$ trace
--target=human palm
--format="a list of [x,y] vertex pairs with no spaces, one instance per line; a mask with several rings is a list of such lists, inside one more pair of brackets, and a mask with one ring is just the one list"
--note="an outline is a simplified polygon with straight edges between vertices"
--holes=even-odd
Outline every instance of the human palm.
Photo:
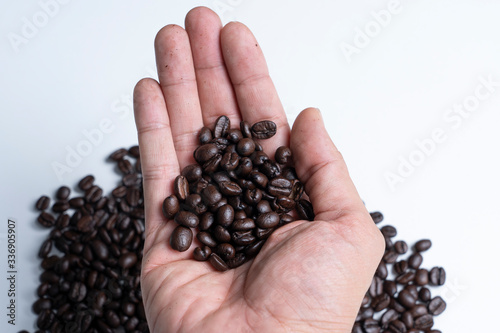
[[[291,131],[268,71],[261,49],[250,31],[240,23],[231,23],[223,27],[217,15],[209,9],[201,7],[191,10],[186,17],[186,29],[173,25],[166,26],[157,35],[155,44],[159,83],[152,79],[143,79],[137,84],[134,94],[134,107],[140,145],[146,209],[146,234],[142,274],[142,291],[150,332],[258,332],[305,331],[350,332],[357,312],[383,251],[383,238],[371,219],[353,185],[342,157],[328,136],[318,109],[306,109],[297,118]],[[269,238],[256,258],[235,269],[223,273],[216,271],[208,264],[192,260],[192,248],[184,253],[171,250],[168,240],[176,223],[164,220],[161,209],[163,199],[173,192],[173,181],[183,167],[194,162],[192,153],[197,145],[197,132],[203,126],[212,124],[223,113],[236,125],[243,119],[251,123],[263,120],[273,120],[279,128],[275,137],[262,142],[264,150],[271,151],[282,145],[291,145],[297,173],[304,185],[316,213],[315,222],[297,221],[277,229]]]

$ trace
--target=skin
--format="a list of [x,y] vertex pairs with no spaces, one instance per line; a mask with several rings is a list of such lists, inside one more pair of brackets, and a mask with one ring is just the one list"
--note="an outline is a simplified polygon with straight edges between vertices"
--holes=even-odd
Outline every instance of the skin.
[[[284,111],[269,75],[265,60],[258,43],[248,28],[240,23],[232,22],[223,27],[218,16],[208,8],[199,7],[192,10],[186,15],[185,28],[174,25],[165,26],[156,36],[155,45],[159,82],[149,78],[139,81],[134,92],[134,108],[139,140],[145,195],[146,233],[141,282],[146,314],[152,332],[350,332],[362,300],[383,253],[384,245],[383,238],[363,204],[349,176],[345,162],[328,135],[319,110],[310,107],[299,114],[290,132]],[[186,253],[171,250],[168,240],[176,222],[164,219],[161,209],[163,199],[173,193],[173,181],[183,167],[194,162],[192,153],[198,144],[197,135],[200,128],[205,125],[212,127],[215,120],[222,114],[229,116],[234,128],[243,119],[251,123],[266,119],[276,122],[279,131],[272,139],[260,141],[266,151],[274,151],[278,146],[289,145],[293,153],[297,174],[304,184],[316,214],[315,222],[296,221],[275,231],[255,259],[237,268],[223,273],[216,271],[207,263],[193,260],[192,254],[196,241]]]

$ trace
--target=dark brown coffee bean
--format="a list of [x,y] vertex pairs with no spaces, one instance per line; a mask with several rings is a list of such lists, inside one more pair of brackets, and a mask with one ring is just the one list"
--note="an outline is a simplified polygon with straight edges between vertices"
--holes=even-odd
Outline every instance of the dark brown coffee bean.
[[362,327],[360,323],[356,322],[353,327],[351,333],[363,333],[365,332]]
[[221,271],[227,271],[229,268],[222,258],[216,254],[215,253],[211,253],[209,260],[212,265],[216,270]]
[[227,116],[223,115],[216,120],[214,128],[214,137],[216,138],[221,137],[225,137],[227,134],[227,132],[230,128],[230,120]]
[[202,199],[204,203],[210,206],[215,204],[221,200],[222,199],[222,195],[217,189],[214,185],[209,185],[204,189],[202,190],[201,195]]
[[217,246],[217,242],[214,238],[211,233],[207,232],[199,232],[196,236],[199,241],[203,244],[212,248],[214,248]]
[[182,252],[186,251],[191,245],[193,237],[193,233],[192,233],[191,229],[181,225],[178,225],[173,231],[171,235],[170,242],[171,247],[175,250]]
[[93,175],[87,175],[79,181],[78,186],[81,190],[86,191],[91,188],[94,184],[95,179]]
[[446,280],[446,274],[445,270],[441,267],[434,267],[430,270],[429,275],[429,280],[430,284],[436,286],[440,286],[444,284]]
[[50,252],[52,248],[52,240],[50,239],[46,239],[42,244],[38,253],[38,257],[44,259],[42,258],[46,258]]
[[220,165],[220,163],[222,159],[222,155],[221,154],[217,154],[214,156],[209,160],[204,163],[202,167],[204,173],[209,174],[211,174],[217,171]]
[[402,260],[397,262],[393,265],[394,270],[398,275],[406,272],[407,271],[409,266],[407,261],[406,260]]
[[369,318],[373,318],[373,316],[375,312],[371,307],[365,307],[367,308],[362,308],[360,309],[356,318],[356,321],[362,321]]
[[129,187],[136,186],[140,186],[141,184],[141,180],[136,173],[131,173],[133,174],[128,174],[122,177],[122,181],[125,186]]
[[394,250],[399,254],[404,254],[407,252],[408,248],[408,246],[406,242],[402,241],[396,241],[398,242],[394,243]]
[[93,218],[93,217],[89,215],[85,215],[78,221],[76,226],[79,232],[85,233],[93,231],[95,226],[96,226],[96,222]]
[[424,314],[426,315],[423,315],[414,319],[414,326],[416,329],[423,330],[431,329],[434,324],[432,315],[428,314]]
[[404,313],[402,312],[406,311],[406,308],[398,302],[396,298],[392,298],[390,303],[389,307],[400,313]]
[[398,284],[407,284],[414,279],[415,275],[415,273],[411,271],[408,271],[397,276],[395,280]]
[[411,255],[408,260],[409,267],[413,268],[414,269],[418,269],[422,263],[423,259],[422,255],[419,253],[415,253]]
[[241,121],[240,124],[240,130],[243,136],[247,138],[252,138],[252,136],[251,127],[249,123],[245,121]]
[[76,302],[80,302],[85,299],[85,298],[87,294],[87,289],[85,285],[81,282],[76,281],[72,283],[70,289],[68,293],[68,297],[71,301]]
[[406,328],[411,328],[414,326],[414,322],[413,317],[409,311],[406,311],[401,314],[401,321],[405,324]]
[[193,183],[199,180],[202,176],[202,169],[200,165],[196,164],[191,164],[187,166],[182,170],[181,175],[185,177],[189,183]]
[[256,239],[254,235],[253,235],[251,231],[236,231],[231,234],[231,238],[234,244],[237,245],[248,245],[253,243]]
[[371,305],[373,309],[377,312],[381,311],[389,306],[391,299],[391,298],[388,294],[384,293],[381,294],[376,296],[372,298],[372,302]]
[[239,155],[242,156],[246,157],[251,155],[255,150],[255,145],[254,141],[250,138],[242,138],[237,144],[236,149]]
[[256,221],[256,224],[261,228],[272,228],[276,227],[279,223],[280,219],[279,215],[275,212],[269,212],[259,215],[259,216]]
[[377,211],[375,212],[371,212],[370,215],[372,218],[375,224],[377,224],[383,221],[384,217],[382,213]]
[[242,190],[240,186],[234,182],[230,181],[223,181],[219,183],[220,192],[224,195],[229,196],[236,196],[241,194]]
[[429,275],[427,270],[425,269],[418,269],[415,274],[415,277],[414,281],[416,285],[423,286],[428,284],[429,280]]
[[42,211],[48,208],[50,204],[50,198],[46,196],[41,196],[37,201],[35,205],[35,206],[37,210]]
[[65,211],[71,207],[67,201],[58,201],[54,203],[52,207],[52,211],[57,213],[61,213]]
[[407,290],[405,290],[407,289],[403,290],[399,293],[398,298],[399,303],[406,307],[407,308],[411,308],[415,305],[416,301],[417,298],[411,293]]
[[109,255],[109,252],[107,247],[102,241],[98,239],[94,239],[91,243],[92,250],[96,257],[103,261],[107,259]]
[[236,268],[240,266],[245,263],[247,259],[244,253],[239,252],[241,253],[236,253],[236,255],[232,258],[227,260],[226,263],[227,264],[229,268]]
[[111,154],[110,154],[109,158],[114,161],[118,161],[122,159],[126,156],[128,152],[126,149],[122,148],[119,149],[115,151]]
[[217,214],[216,220],[218,224],[226,228],[230,226],[232,223],[234,219],[234,211],[233,207],[227,204],[225,205],[224,205],[218,209]]
[[221,243],[216,247],[215,251],[223,260],[227,260],[233,258],[235,255],[235,249],[231,244],[227,243]]
[[430,300],[431,298],[431,293],[429,289],[425,287],[424,287],[419,290],[419,299],[424,302],[426,302]]
[[198,247],[196,247],[193,253],[193,256],[195,260],[200,261],[204,261],[208,260],[211,253],[212,253],[211,248],[207,246],[203,246],[202,248]]
[[200,131],[198,136],[200,144],[205,144],[209,142],[213,139],[212,131],[207,127],[203,127]]
[[282,146],[278,148],[275,153],[275,159],[277,163],[283,164],[287,164],[292,162],[292,153],[289,147],[283,146]]
[[42,212],[38,217],[37,219],[38,223],[44,227],[49,228],[55,225],[55,218],[51,214],[46,212]]
[[130,252],[123,254],[119,259],[118,264],[124,269],[128,269],[132,267],[136,264],[138,259],[136,254],[132,252]]
[[55,318],[55,315],[51,310],[47,309],[48,310],[43,310],[39,315],[37,321],[37,328],[45,330],[50,329]]
[[389,323],[387,331],[393,333],[405,333],[407,332],[405,324],[402,321],[398,320],[393,320],[393,321]]
[[415,250],[418,252],[424,252],[428,250],[432,245],[431,241],[428,239],[424,239],[419,241],[415,244]]
[[85,199],[82,197],[76,197],[71,199],[67,202],[69,203],[71,208],[79,208],[85,205]]
[[174,183],[174,192],[178,199],[182,201],[184,201],[189,194],[189,184],[187,180],[184,176],[179,175],[175,178]]
[[111,328],[117,328],[119,325],[120,327],[120,321],[119,317],[115,312],[111,310],[107,310],[104,314],[104,317],[106,320],[107,325]]
[[381,329],[378,322],[379,321],[369,318],[363,321],[363,328],[365,333],[378,333],[382,330]]
[[446,304],[444,300],[439,296],[437,296],[433,298],[428,305],[428,307],[429,313],[435,316],[436,316],[442,313],[446,308]]
[[199,227],[198,225],[199,230],[203,231],[204,230],[208,230],[213,224],[215,220],[213,213],[209,212],[205,212],[200,218]]
[[379,277],[379,278],[384,279],[388,276],[388,272],[386,264],[382,261],[383,262],[380,262],[375,274]]
[[397,286],[395,282],[390,280],[385,280],[383,283],[383,288],[384,292],[388,294],[390,296],[394,296],[397,292]]
[[219,153],[219,150],[215,144],[211,143],[207,143],[197,148],[194,153],[194,157],[197,162],[202,163],[209,161],[212,158],[217,154]]
[[383,327],[387,327],[389,323],[399,318],[399,313],[397,312],[393,309],[388,309],[382,316],[380,320],[380,324],[381,323]]
[[277,127],[275,123],[271,121],[267,120],[266,120],[255,123],[251,128],[251,132],[253,137],[260,139],[266,139],[270,138],[276,134]]
[[308,201],[304,199],[301,199],[297,202],[296,209],[300,219],[306,220],[313,221],[315,216],[312,204]]
[[126,159],[123,159],[118,162],[118,168],[122,173],[123,174],[132,174],[134,171],[134,167],[130,161]]
[[239,161],[238,167],[236,168],[235,172],[239,177],[244,178],[248,177],[249,175],[253,170],[253,165],[251,159],[247,157],[242,157]]
[[162,208],[164,216],[168,219],[172,219],[179,210],[179,202],[176,196],[175,195],[171,195],[166,198],[165,199],[163,203]]
[[244,219],[234,220],[234,221],[231,226],[232,229],[236,231],[245,231],[254,229],[256,225],[254,220],[250,218],[242,218]]
[[90,203],[95,203],[99,200],[101,199],[103,192],[101,188],[97,186],[94,185],[85,191],[85,200]]
[[422,304],[417,304],[409,310],[411,314],[414,318],[419,317],[428,313],[426,306]]
[[128,204],[132,207],[134,207],[138,206],[141,199],[141,194],[139,190],[134,188],[132,188],[127,191],[126,200]]
[[397,235],[397,231],[396,228],[390,225],[386,225],[380,229],[383,235],[390,238],[394,237]]
[[376,276],[372,279],[372,282],[369,288],[369,293],[371,297],[374,297],[383,293],[383,280]]

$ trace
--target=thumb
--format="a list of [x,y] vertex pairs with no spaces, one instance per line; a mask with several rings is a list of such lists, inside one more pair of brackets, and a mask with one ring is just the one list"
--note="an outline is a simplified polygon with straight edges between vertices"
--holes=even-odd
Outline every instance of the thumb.
[[366,209],[349,175],[344,159],[331,140],[325,128],[321,114],[318,109],[308,108],[301,112],[295,121],[291,132],[290,145],[293,154],[297,174],[302,182],[314,208],[316,219],[329,221],[342,218],[346,214],[358,213],[367,214]]

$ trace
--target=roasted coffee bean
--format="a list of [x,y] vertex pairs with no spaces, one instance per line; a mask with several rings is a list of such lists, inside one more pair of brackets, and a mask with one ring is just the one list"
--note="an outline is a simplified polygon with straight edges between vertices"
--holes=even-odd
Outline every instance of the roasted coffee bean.
[[130,174],[134,172],[134,168],[130,161],[126,159],[123,159],[118,162],[118,167],[122,174]]
[[81,302],[86,297],[87,293],[87,289],[85,285],[81,282],[75,281],[77,282],[73,282],[68,293],[68,297],[71,301],[76,302]]
[[414,326],[414,322],[413,317],[409,311],[408,311],[401,313],[401,321],[405,324],[406,328],[410,328]]
[[215,238],[218,242],[225,243],[230,242],[231,240],[231,235],[229,231],[223,227],[219,225],[216,225],[213,230],[213,234]]
[[426,302],[430,300],[431,298],[431,293],[429,289],[424,287],[419,290],[419,299],[424,302]]
[[[253,243],[256,239],[254,235],[253,235],[251,231],[236,231],[231,234],[231,238],[234,244],[237,245],[248,245]],[[216,237],[217,239],[217,235],[216,233]],[[226,241],[229,242],[229,241],[230,240]]]
[[185,201],[185,205],[188,210],[193,213],[197,215],[203,214],[207,210],[207,206],[203,203],[201,196],[199,194],[193,193],[195,194],[189,194],[186,199]]
[[369,288],[369,293],[371,297],[374,297],[383,293],[383,280],[376,276],[372,279],[372,282]]
[[396,236],[397,235],[397,231],[395,227],[388,225],[386,225],[380,229],[383,235],[391,238]]
[[388,272],[386,264],[382,261],[383,262],[380,262],[375,274],[379,277],[379,278],[384,279],[388,276]]
[[383,261],[387,263],[395,263],[399,255],[397,252],[390,250],[391,251],[387,251],[383,256]]
[[424,314],[426,315],[423,315],[414,319],[414,326],[416,329],[423,330],[431,329],[434,324],[432,315],[428,314]]
[[55,315],[51,310],[47,309],[41,312],[38,317],[37,322],[37,326],[39,329],[43,329],[45,330],[50,329],[55,318]]
[[240,156],[242,156],[246,157],[251,155],[255,150],[255,145],[254,141],[250,138],[243,138],[237,143],[236,148],[237,151]]
[[251,206],[257,205],[262,199],[263,195],[263,193],[260,189],[256,188],[252,188],[254,189],[249,189],[245,190],[244,195],[244,199],[247,204]]
[[411,314],[414,318],[419,317],[423,315],[428,314],[428,311],[426,306],[422,304],[417,304],[409,310]]
[[214,185],[209,185],[202,191],[201,196],[202,198],[204,203],[210,206],[215,204],[221,200],[222,199],[222,195],[217,189]]
[[408,271],[397,276],[395,280],[398,284],[407,284],[414,279],[415,275],[415,273],[411,271]]
[[395,333],[405,333],[407,332],[405,324],[401,321],[397,320],[393,320],[393,321],[389,323],[388,328],[388,332]]
[[85,205],[85,199],[82,197],[76,197],[71,199],[67,202],[69,203],[71,208],[79,208]]
[[103,261],[107,259],[109,255],[108,247],[100,240],[98,239],[94,239],[91,243],[91,245],[94,255],[98,258]]
[[217,246],[217,242],[214,238],[211,233],[205,232],[199,232],[196,237],[201,243],[212,248],[214,248]]
[[227,132],[230,128],[230,120],[227,116],[223,115],[216,120],[214,128],[214,137],[216,138],[221,137],[225,137],[227,134]]
[[417,242],[414,247],[417,252],[424,252],[428,250],[431,246],[432,244],[430,240],[428,239],[424,239]]
[[189,183],[192,183],[198,181],[202,176],[202,169],[200,165],[196,164],[191,164],[187,166],[182,170],[181,175],[185,177]]
[[248,122],[244,121],[241,121],[240,124],[240,130],[242,133],[243,137],[249,138],[253,138],[252,137],[251,125]]
[[267,120],[266,120],[255,123],[251,128],[251,130],[252,136],[258,139],[266,139],[270,138],[276,134],[277,128],[275,123],[271,121]]
[[233,258],[235,255],[235,249],[231,244],[227,243],[221,243],[216,247],[215,251],[223,260],[227,260]]
[[229,268],[236,268],[240,266],[245,263],[247,259],[244,253],[238,252],[240,253],[236,253],[234,257],[230,259],[227,260],[226,263],[227,264]]
[[132,267],[136,264],[138,259],[136,254],[132,252],[127,252],[129,253],[126,253],[121,256],[120,257],[118,262],[121,268],[122,267],[124,269],[128,269]]
[[406,307],[407,308],[411,308],[415,305],[417,298],[411,293],[407,290],[403,290],[399,293],[398,298],[399,303]]
[[101,188],[97,186],[94,185],[85,191],[85,200],[90,203],[95,203],[99,200],[101,199],[103,192]]
[[220,192],[224,195],[229,196],[236,196],[241,194],[242,190],[240,186],[236,183],[231,181],[223,181],[219,183]]
[[415,274],[415,277],[414,281],[416,285],[423,286],[428,284],[429,280],[429,274],[427,270],[425,269],[418,269]]
[[182,201],[184,201],[189,194],[189,184],[187,180],[184,176],[179,175],[175,178],[174,183],[174,192],[178,199]]
[[415,253],[411,255],[408,260],[409,266],[414,269],[418,269],[422,263],[423,259],[422,255],[419,253]]
[[51,214],[46,212],[42,212],[38,217],[37,222],[44,227],[49,228],[55,225],[55,218]]
[[228,266],[221,257],[214,253],[211,253],[209,257],[209,260],[212,265],[216,270],[221,271],[226,271],[230,268]]
[[93,231],[96,224],[96,222],[93,218],[93,217],[89,215],[85,215],[78,221],[76,226],[78,230],[79,231],[83,233]]
[[375,223],[377,224],[383,221],[384,217],[382,213],[377,211],[375,212],[371,212],[370,214],[374,222]]
[[210,247],[206,246],[201,247],[203,248],[197,247],[196,247],[193,253],[193,255],[194,259],[200,261],[204,261],[208,260],[212,252]]
[[309,220],[309,221],[313,221],[315,216],[312,204],[308,201],[304,199],[300,199],[297,203],[296,208],[300,219]]
[[236,169],[238,167],[240,158],[238,154],[234,152],[225,152],[227,153],[223,154],[220,162],[220,167],[225,170],[228,171],[232,171]]
[[250,218],[244,218],[242,219],[234,220],[234,221],[231,226],[232,229],[236,231],[245,231],[254,229],[256,225],[254,220]]
[[235,169],[236,174],[242,178],[246,178],[253,170],[253,165],[251,159],[247,157],[242,157],[239,161],[238,167]]
[[389,306],[391,299],[389,295],[385,293],[381,293],[381,294],[374,297],[372,299],[371,307],[377,312],[381,311]]
[[202,127],[200,131],[198,136],[200,143],[201,144],[205,144],[209,142],[213,139],[212,132],[208,127]]
[[397,262],[393,265],[394,270],[397,274],[401,274],[407,271],[409,266],[407,261],[406,260],[402,260]]
[[208,230],[213,224],[215,220],[213,213],[209,212],[205,212],[200,218],[199,227],[198,225],[199,230],[203,231],[204,230]]
[[430,284],[436,286],[440,286],[444,284],[446,280],[446,274],[445,270],[441,267],[434,267],[430,270],[429,275],[429,280]]
[[269,212],[259,215],[259,216],[256,221],[256,224],[261,228],[272,228],[276,227],[279,223],[280,219],[279,215],[275,212]]
[[122,159],[128,154],[128,150],[124,149],[125,148],[121,148],[115,151],[111,154],[110,154],[109,158],[114,161],[118,161]]
[[383,288],[384,292],[388,294],[390,296],[394,296],[397,292],[397,286],[395,282],[390,280],[385,280],[383,283]]
[[372,318],[375,312],[372,307],[365,307],[367,308],[362,308],[360,309],[356,318],[356,321],[362,321],[369,318]]
[[44,259],[42,258],[46,258],[50,252],[52,248],[52,240],[50,239],[46,239],[42,244],[38,253],[38,257]]
[[197,162],[202,163],[209,161],[212,158],[217,154],[219,153],[219,150],[215,144],[211,143],[207,143],[197,148],[194,153],[194,157]]
[[371,318],[367,318],[369,319],[364,320],[363,324],[363,328],[365,333],[379,333],[381,330],[378,321]]
[[382,316],[380,319],[380,323],[381,323],[383,327],[387,327],[391,322],[398,319],[399,317],[399,313],[393,309],[388,309]]
[[440,296],[436,296],[429,302],[428,307],[429,313],[435,316],[436,316],[442,313],[446,308],[446,304],[444,300]]
[[180,252],[183,252],[187,250],[190,246],[192,242],[193,236],[191,229],[181,225],[178,225],[174,230],[172,233],[170,240],[170,244],[172,248]]
[[88,175],[83,178],[82,178],[78,184],[78,186],[82,191],[86,191],[91,188],[94,184],[95,178],[93,175]]
[[35,206],[37,210],[42,211],[48,208],[50,204],[50,198],[46,196],[41,196],[37,201]]
[[175,195],[171,195],[164,199],[162,208],[164,216],[168,219],[172,219],[179,210],[179,202],[176,196]]
[[396,298],[392,298],[390,303],[389,307],[400,313],[402,313],[407,310],[406,309],[403,305],[398,302]]
[[224,205],[218,209],[217,214],[216,220],[218,224],[224,227],[229,227],[232,223],[234,219],[234,211],[233,207],[227,204],[225,205]]
[[292,153],[289,147],[284,146],[280,146],[276,151],[275,156],[276,163],[277,162],[281,164],[286,164],[291,163],[292,159]]
[[280,176],[281,172],[280,166],[277,164],[271,161],[267,160],[261,165],[260,170],[263,174],[264,173],[267,177],[272,178],[279,176]]
[[202,168],[204,173],[208,174],[211,174],[217,171],[219,166],[222,159],[222,155],[221,154],[217,154],[203,164]]
[[404,254],[407,252],[408,248],[408,246],[406,242],[402,241],[398,241],[394,243],[394,250],[399,254]]

